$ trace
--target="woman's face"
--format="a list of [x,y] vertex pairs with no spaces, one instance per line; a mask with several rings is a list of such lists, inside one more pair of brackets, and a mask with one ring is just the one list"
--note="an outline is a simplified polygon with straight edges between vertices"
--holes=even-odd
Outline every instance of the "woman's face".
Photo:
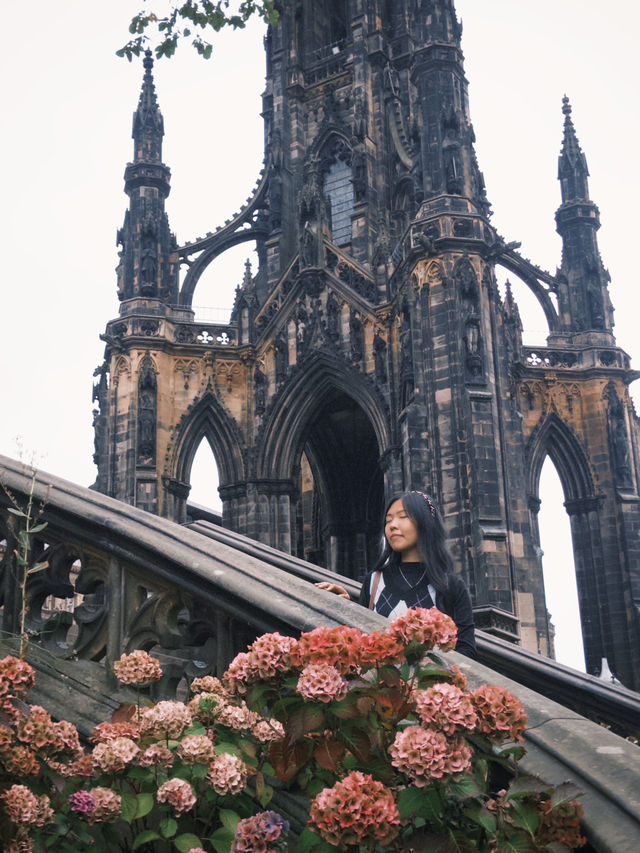
[[415,524],[406,511],[400,498],[391,504],[386,515],[384,532],[391,549],[395,552],[399,553],[403,562],[420,562],[420,557],[417,547],[418,541],[418,532]]

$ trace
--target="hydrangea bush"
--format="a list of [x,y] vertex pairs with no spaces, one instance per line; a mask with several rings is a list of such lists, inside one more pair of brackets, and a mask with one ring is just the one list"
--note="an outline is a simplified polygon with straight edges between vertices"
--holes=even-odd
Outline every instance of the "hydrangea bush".
[[[342,850],[484,851],[491,853],[559,853],[585,844],[579,829],[581,810],[574,785],[552,786],[517,771],[526,716],[519,701],[501,688],[486,685],[471,691],[458,667],[448,667],[434,649],[452,649],[457,632],[451,619],[434,609],[412,609],[382,632],[365,634],[351,627],[318,628],[295,639],[275,633],[262,636],[235,658],[221,680],[210,676],[194,680],[190,702],[146,701],[119,709],[112,721],[99,723],[85,747],[69,722],[53,722],[45,710],[22,701],[35,679],[30,665],[10,656],[0,662],[0,844],[7,853],[51,850],[69,853],[78,849],[199,853],[276,853],[280,850],[320,853]],[[158,663],[145,652],[136,651],[117,662],[113,670],[123,683],[141,687],[163,676]],[[304,794],[309,805],[308,824],[295,834],[279,812],[278,788]]]

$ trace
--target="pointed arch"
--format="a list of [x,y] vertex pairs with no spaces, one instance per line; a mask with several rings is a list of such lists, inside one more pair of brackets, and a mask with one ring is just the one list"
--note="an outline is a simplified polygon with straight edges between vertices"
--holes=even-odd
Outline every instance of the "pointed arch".
[[528,473],[528,494],[534,496],[538,495],[541,470],[547,455],[551,458],[558,472],[564,490],[566,502],[594,496],[594,485],[587,455],[579,439],[559,417],[555,412],[551,412],[532,434],[527,445]]
[[304,360],[304,370],[296,371],[271,405],[261,430],[261,438],[257,456],[257,477],[287,479],[295,468],[305,440],[305,431],[309,422],[331,395],[340,392],[353,400],[365,414],[371,424],[381,455],[391,446],[391,437],[388,413],[386,403],[369,380],[345,362],[323,351]]
[[194,457],[203,438],[208,441],[218,466],[221,486],[232,484],[243,480],[245,476],[245,468],[242,452],[243,438],[237,425],[224,409],[213,393],[207,391],[201,399],[195,401],[181,420],[174,435],[168,454],[167,474],[180,482],[188,482],[190,472]]

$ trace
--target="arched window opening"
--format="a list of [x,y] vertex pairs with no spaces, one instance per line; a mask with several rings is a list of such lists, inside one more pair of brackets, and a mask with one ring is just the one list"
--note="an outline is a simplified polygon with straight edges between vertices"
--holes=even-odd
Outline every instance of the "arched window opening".
[[377,559],[379,548],[379,530],[384,498],[383,476],[379,466],[379,451],[375,433],[364,411],[345,393],[338,393],[323,401],[310,425],[300,462],[300,499],[298,511],[298,555],[347,576],[360,580]]
[[518,308],[523,327],[522,339],[525,346],[546,346],[549,329],[549,325],[542,306],[528,285],[516,275],[502,267],[496,266],[496,278],[501,297],[504,301],[506,293],[506,281],[510,284],[512,294]]
[[553,462],[547,456],[541,472],[539,490],[541,502],[538,518],[545,594],[548,614],[552,628],[553,645],[557,661],[582,672],[586,672],[575,568],[569,519],[563,504],[564,498],[561,482]]
[[352,181],[352,172],[350,164],[344,159],[338,156],[330,165],[324,176],[323,183],[323,193],[330,200],[331,214],[331,239],[337,246],[343,246],[351,243],[351,216],[354,205],[354,191]]
[[251,243],[242,243],[225,251],[206,267],[197,283],[193,296],[193,309],[195,313],[195,319],[201,322],[227,324],[234,304],[236,289],[243,281],[247,259],[251,258],[254,274],[257,267],[257,257]]
[[216,512],[222,512],[222,503],[218,492],[219,480],[219,470],[215,458],[208,440],[203,437],[194,456],[190,474],[190,480],[191,490],[189,494],[189,503],[199,505]]

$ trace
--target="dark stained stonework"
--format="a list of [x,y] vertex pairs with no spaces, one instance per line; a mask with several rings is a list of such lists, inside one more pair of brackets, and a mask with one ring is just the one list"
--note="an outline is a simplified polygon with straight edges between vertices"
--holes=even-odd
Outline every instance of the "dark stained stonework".
[[[265,167],[244,207],[207,237],[177,247],[164,210],[170,175],[161,158],[163,127],[148,57],[134,128],[134,159],[125,172],[125,189],[131,200],[119,238],[122,249],[118,270],[119,316],[107,325],[105,358],[95,390],[97,490],[184,522],[193,458],[203,437],[210,443],[218,462],[224,526],[359,580],[375,558],[384,496],[405,488],[427,488],[442,505],[458,568],[469,586],[483,626],[535,652],[551,654],[553,634],[545,604],[537,519],[541,465],[549,455],[559,472],[571,521],[588,672],[598,673],[603,656],[623,683],[640,689],[640,558],[640,506],[638,494],[638,424],[627,387],[636,375],[613,335],[613,311],[597,242],[599,211],[589,197],[586,160],[577,139],[567,98],[559,173],[562,200],[555,219],[563,244],[562,264],[554,276],[538,268],[496,233],[475,152],[458,22],[452,0],[299,0],[282,3],[280,21],[266,37]],[[191,304],[202,271],[223,251],[246,240],[258,244],[258,270],[247,269],[228,326],[196,322]],[[550,329],[546,348],[522,345],[520,316],[509,286],[503,299],[495,281],[497,264],[527,283],[542,305]]]

